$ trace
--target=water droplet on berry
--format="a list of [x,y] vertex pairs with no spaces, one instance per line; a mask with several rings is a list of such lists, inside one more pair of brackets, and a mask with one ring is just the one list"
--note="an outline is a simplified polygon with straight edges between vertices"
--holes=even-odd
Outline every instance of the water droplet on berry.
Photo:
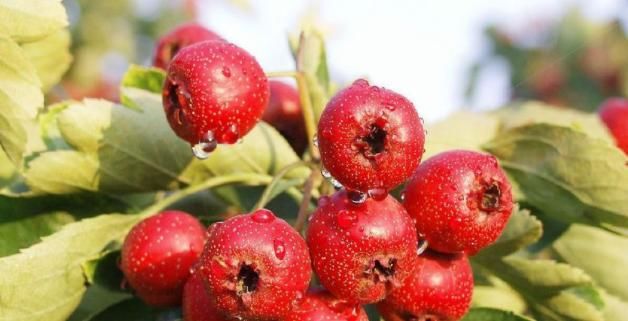
[[239,132],[235,124],[230,124],[227,128],[222,134],[221,139],[221,141],[228,144],[232,144],[237,142],[240,137]]
[[405,191],[404,191],[402,192],[401,192],[400,196],[400,200],[403,201],[405,200]]
[[257,210],[251,214],[251,219],[256,222],[259,223],[269,223],[275,220],[275,216],[272,211],[271,211],[267,209],[260,209],[258,210]]
[[335,189],[339,189],[343,187],[341,183],[335,179],[327,169],[323,168],[321,170],[321,175],[332,184]]
[[364,193],[357,191],[348,191],[348,193],[347,193],[350,200],[353,204],[362,204],[366,201],[367,197],[368,197],[366,193]]
[[273,244],[274,246],[274,251],[275,255],[279,260],[283,260],[285,257],[286,251],[285,247],[285,243],[281,240],[274,240]]
[[367,80],[363,79],[358,79],[354,81],[352,85],[355,86],[364,87],[366,87],[370,86],[369,82]]
[[231,70],[227,67],[226,66],[222,68],[222,73],[225,77],[229,78],[231,75]]
[[394,111],[396,108],[396,106],[391,104],[387,104],[386,106],[385,104],[385,108],[389,110],[390,111]]
[[379,201],[384,200],[387,196],[388,194],[386,189],[382,188],[375,188],[368,190],[368,196],[375,200]]
[[210,153],[216,149],[218,143],[217,142],[212,131],[208,131],[202,138],[199,142],[192,147],[192,151],[195,157],[199,159],[205,159],[209,157]]
[[425,251],[428,247],[428,241],[424,239],[420,239],[419,242],[416,254],[419,255],[420,255],[425,252]]
[[347,210],[342,210],[338,213],[337,218],[337,223],[341,229],[349,229],[352,225],[356,223],[357,219],[356,215],[352,212]]

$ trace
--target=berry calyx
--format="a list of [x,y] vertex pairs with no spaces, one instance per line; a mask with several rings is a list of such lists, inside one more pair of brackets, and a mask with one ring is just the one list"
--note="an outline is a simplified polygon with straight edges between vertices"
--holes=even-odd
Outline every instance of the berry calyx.
[[613,136],[618,147],[628,155],[628,99],[624,98],[609,98],[600,106],[599,113],[600,117],[607,127]]
[[366,313],[360,305],[353,304],[349,304],[345,301],[337,298],[324,289],[320,288],[310,289],[306,295],[301,299],[297,303],[290,314],[283,321],[369,321]]
[[327,105],[322,114],[318,126],[318,144],[323,165],[330,174],[347,188],[365,193],[372,189],[383,189],[387,191],[401,183],[409,177],[420,162],[424,148],[425,134],[421,120],[412,103],[404,97],[387,89],[369,85],[366,80],[360,79],[334,96]]
[[463,252],[472,255],[495,241],[501,234],[512,212],[513,204],[511,186],[506,176],[494,156],[471,151],[455,150],[439,154],[425,161],[419,166],[406,187],[403,204],[416,223],[416,228],[421,237],[428,241],[430,248],[441,252],[450,253]]
[[227,321],[227,318],[217,311],[214,303],[209,296],[203,284],[202,277],[199,273],[193,273],[186,283],[183,291],[182,308],[183,317],[185,321]]
[[217,309],[229,317],[256,320],[274,320],[283,318],[290,310],[295,300],[303,296],[308,286],[311,275],[310,259],[305,241],[291,226],[268,210],[262,209],[249,214],[240,215],[212,225],[206,245],[198,265],[199,271],[203,276],[208,293],[215,299]]
[[139,297],[149,305],[158,306],[172,306],[180,303],[184,285],[190,274],[190,268],[197,260],[203,248],[205,240],[205,229],[196,218],[186,213],[178,211],[165,211],[144,220],[134,226],[125,239],[121,254],[121,268],[127,281]]
[[270,98],[269,103],[263,115],[262,119],[277,129],[286,139],[299,156],[304,152],[308,142],[300,101],[299,94],[295,87],[279,81],[269,80],[270,90]]
[[404,281],[402,286],[394,290],[381,302],[376,306],[386,321],[455,321],[461,319],[469,309],[474,285],[472,270],[466,254],[444,254],[428,251],[415,258],[415,264],[417,268],[412,275]]
[[153,66],[166,70],[170,62],[181,48],[203,41],[213,40],[216,41],[225,41],[220,36],[197,23],[186,23],[175,28],[158,40],[157,45],[155,49],[153,61]]
[[328,199],[322,200],[311,218],[307,232],[307,240],[314,269],[321,284],[337,297],[352,303],[372,303],[383,299],[387,293],[400,284],[414,270],[413,262],[417,247],[417,237],[414,224],[405,210],[393,197],[389,196],[380,201],[368,199],[359,204],[355,204],[349,199],[346,190],[340,190]]
[[204,151],[209,152],[215,148],[218,143],[232,144],[249,132],[261,117],[268,103],[269,93],[268,81],[262,69],[254,58],[242,49],[230,43],[215,41],[205,41],[181,49],[170,64],[163,90],[163,104],[169,124],[177,135],[192,145],[205,144]]

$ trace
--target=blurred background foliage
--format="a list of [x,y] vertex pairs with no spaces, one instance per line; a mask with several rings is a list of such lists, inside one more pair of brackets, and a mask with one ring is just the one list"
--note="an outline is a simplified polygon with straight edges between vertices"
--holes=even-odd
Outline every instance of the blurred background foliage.
[[549,23],[545,21],[531,21],[527,29],[519,33],[512,32],[499,25],[491,25],[486,28],[485,32],[492,45],[492,52],[475,63],[471,68],[469,84],[467,91],[467,99],[471,99],[475,91],[476,82],[479,74],[487,65],[496,60],[504,61],[510,69],[510,89],[513,100],[536,99],[556,106],[571,107],[588,111],[594,110],[605,98],[615,96],[628,96],[628,35],[618,20],[607,23],[594,23],[585,19],[579,10],[573,9],[557,23]]

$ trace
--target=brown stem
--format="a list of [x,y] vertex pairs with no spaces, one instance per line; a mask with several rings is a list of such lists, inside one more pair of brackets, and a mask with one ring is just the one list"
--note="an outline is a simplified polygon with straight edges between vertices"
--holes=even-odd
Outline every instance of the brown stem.
[[309,209],[314,183],[315,178],[318,172],[319,171],[313,170],[309,176],[304,185],[303,197],[299,209],[297,219],[294,225],[295,230],[301,233],[309,216]]

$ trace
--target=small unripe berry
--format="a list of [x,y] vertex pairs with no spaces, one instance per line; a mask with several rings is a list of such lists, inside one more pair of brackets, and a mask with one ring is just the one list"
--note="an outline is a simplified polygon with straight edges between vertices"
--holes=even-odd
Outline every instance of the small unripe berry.
[[611,133],[615,140],[618,147],[628,155],[628,99],[624,98],[609,98],[600,106],[599,113],[600,117]]

